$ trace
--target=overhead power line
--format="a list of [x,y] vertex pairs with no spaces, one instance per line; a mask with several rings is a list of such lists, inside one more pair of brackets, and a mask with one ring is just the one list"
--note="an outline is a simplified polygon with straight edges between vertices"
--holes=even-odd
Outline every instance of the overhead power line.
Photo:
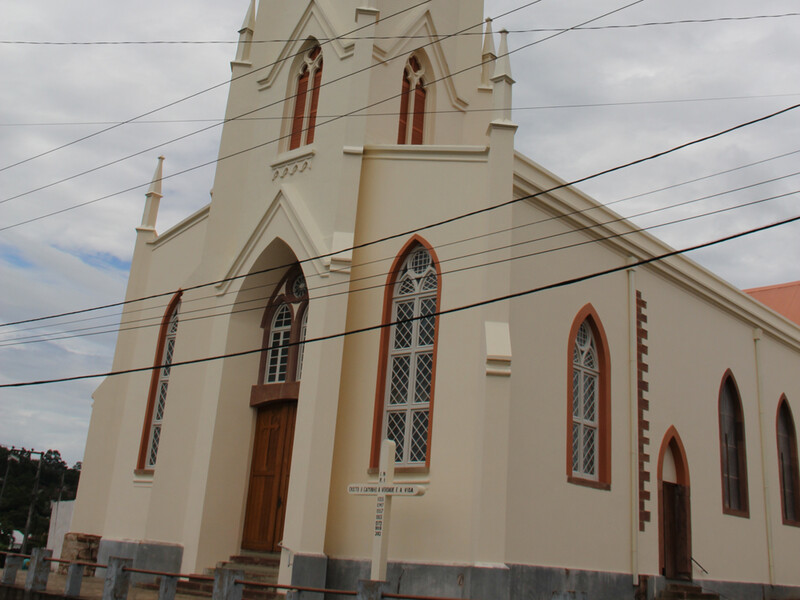
[[[151,110],[94,133],[90,134],[6,166],[0,168],[0,172],[20,165],[50,154],[57,151],[107,132],[126,124],[151,115],[229,84],[242,78],[247,77],[281,62],[277,61],[251,70],[222,82],[203,89]],[[384,21],[414,9],[419,6],[426,4],[431,0],[423,0],[418,3],[379,19],[379,21]],[[344,35],[349,35],[372,25],[368,24],[351,30]],[[283,60],[292,60],[296,55],[288,56]],[[327,44],[338,38],[334,38],[321,44]]]
[[90,379],[157,370],[169,366],[173,369],[195,364],[200,364],[228,358],[234,358],[259,353],[273,349],[325,341],[378,330],[404,322],[448,315],[496,303],[515,299],[576,284],[666,259],[693,251],[714,246],[729,241],[799,221],[800,215],[793,217],[680,249],[674,250],[619,266],[533,288],[447,309],[440,310],[430,315],[388,322],[313,338],[298,342],[270,345],[253,349],[182,361],[176,361],[167,366],[163,364],[81,375],[32,381],[0,384],[0,389],[26,387]]
[[[583,103],[570,103],[527,106],[513,106],[513,112],[527,111],[614,107],[703,102],[729,101],[774,98],[794,97],[800,96],[800,92],[793,93],[765,94],[738,96],[724,96],[697,98],[684,98],[649,100]],[[36,122],[0,123],[0,127],[81,126],[98,126],[125,123],[118,121],[60,121]],[[137,120],[129,125],[209,123],[222,124],[225,118],[198,118],[196,119],[167,119]],[[442,114],[492,112],[495,108],[468,108],[463,110],[451,109],[425,111],[427,114]],[[277,115],[275,116],[255,116],[237,117],[236,121],[281,121],[292,120],[290,116]],[[395,111],[387,111],[351,116],[361,118],[396,116],[401,113]],[[332,118],[339,115],[317,114],[318,118]],[[8,198],[0,201],[2,203],[12,199]]]
[[[0,40],[0,44],[11,45],[70,46],[159,45],[234,45],[240,43],[239,40],[99,40],[77,41],[27,40]],[[575,31],[588,31],[622,29],[689,24],[700,24],[786,18],[800,16],[798,12],[777,14],[741,16],[737,17],[718,17],[702,19],[687,19],[626,24],[578,27]],[[345,40],[385,40],[426,39],[431,36],[423,35],[403,35],[357,36],[346,35],[336,38],[319,38],[319,41]],[[253,40],[247,43],[254,45],[303,41],[296,38],[272,38],[261,40]],[[509,33],[548,33],[562,30],[559,28],[528,28],[524,29],[508,29]],[[456,34],[446,34],[442,37],[448,37],[454,35],[464,36],[475,35],[482,35],[482,32],[471,32],[467,31]]]
[[[639,233],[733,211],[800,194],[800,188],[792,191],[655,224],[563,245],[472,265],[440,271],[442,276],[528,258],[625,237]],[[610,220],[491,248],[439,260],[440,265],[523,246],[604,227],[627,220],[687,206],[691,204],[783,179],[800,175],[800,171],[785,176],[719,193],[641,212],[627,218],[621,216]],[[160,312],[152,316],[123,322],[119,324],[106,324],[64,331],[0,340],[0,348],[108,334],[162,326],[164,305],[147,309]],[[255,311],[263,312],[271,294],[207,308],[185,310],[182,304],[181,321],[193,321]],[[315,303],[321,299],[385,288],[386,282],[357,288],[318,294],[326,288],[341,287],[340,283],[323,285],[315,288],[308,302]],[[438,251],[448,246],[532,226],[569,215],[565,214],[455,241],[437,246]],[[378,279],[386,280],[391,273],[384,271],[375,274],[349,279],[348,284]],[[275,282],[244,289],[241,292],[264,288],[273,289]],[[384,257],[355,266],[390,261],[395,257]],[[216,311],[226,308],[236,309],[189,317],[185,315],[201,312]],[[254,303],[259,305],[242,309],[240,305],[249,305]],[[196,301],[210,298],[206,296],[189,300]],[[599,207],[584,210],[570,213],[585,212]]]
[[[331,257],[344,251],[351,251],[367,247],[395,239],[407,237],[411,234],[435,228],[467,218],[492,211],[515,203],[530,199],[562,189],[574,186],[592,179],[653,160],[692,146],[767,120],[799,108],[800,103],[763,116],[681,144],[654,154],[596,172],[590,175],[556,185],[548,189],[518,198],[514,198],[499,204],[467,212],[422,226],[392,234],[343,249],[322,254],[304,259],[298,262],[304,263]],[[41,321],[102,310],[173,295],[177,290],[163,292],[118,302],[4,323],[0,323],[0,328]],[[238,275],[209,282],[198,284],[185,288],[186,291],[217,285],[240,279],[256,273],[245,275]],[[290,264],[286,264],[256,272],[261,273],[289,268]]]
[[[231,118],[227,118],[208,126],[100,165],[1,200],[1,204],[34,193],[97,171],[199,134],[228,123],[284,103],[288,99],[296,98],[298,92],[288,98],[281,98]],[[161,179],[172,178],[219,162],[291,137],[291,132],[270,140],[266,141],[250,148],[217,158],[213,160],[172,174]],[[135,188],[125,190],[69,207],[17,223],[11,226],[15,227],[53,216],[125,193]],[[317,124],[317,128],[346,117],[357,115],[363,111],[402,96],[402,92],[347,113],[335,116]],[[374,63],[328,81],[308,90],[309,94],[313,90],[323,88],[377,67],[384,63]],[[486,60],[432,81],[427,85],[441,81],[483,65]],[[290,60],[296,56],[295,54],[258,68],[230,80],[231,82],[241,77],[247,76],[283,61]],[[543,0],[534,0],[522,6],[503,13],[504,16],[538,3]],[[637,0],[626,6],[585,22],[591,22],[643,1]],[[421,46],[423,48],[430,46],[444,39],[441,35],[435,40]],[[534,43],[543,42],[570,30],[564,30]],[[464,32],[481,26],[482,22],[460,30]],[[0,172],[28,161],[26,160],[4,168],[0,168]],[[98,134],[111,130],[117,125],[101,130]],[[97,134],[92,134],[77,140],[81,141]],[[397,56],[384,62],[404,57]],[[72,144],[71,142],[58,148],[62,148]],[[49,153],[48,151],[33,158]],[[127,124],[128,120],[119,124]],[[2,231],[10,227],[0,229]]]
[[[702,176],[603,203],[605,207],[612,206],[632,200],[734,172],[799,153],[798,149],[712,173]],[[514,230],[525,228],[566,217],[587,213],[598,209],[602,206],[592,206],[587,208],[571,211],[503,229],[476,235],[437,245],[438,249]],[[41,324],[17,329],[5,335],[17,335],[24,332],[113,318],[120,317],[123,312],[116,312],[112,314],[87,317],[60,322],[54,325]],[[786,176],[767,180],[699,198],[683,203],[664,207],[668,209],[691,202],[701,201],[753,187],[795,175],[791,174]],[[116,328],[133,323],[143,322],[152,318],[140,318],[121,322],[106,323],[94,327],[99,328],[112,326]],[[160,304],[153,307],[140,308],[128,311],[127,316],[147,311],[163,310],[167,304]],[[43,332],[29,337],[57,335],[75,331],[88,330],[92,328]],[[353,266],[363,267],[367,265],[394,259],[394,255],[363,262]],[[183,305],[189,302],[196,302],[214,297],[214,294],[184,299]],[[242,288],[242,291],[250,291],[267,285]],[[28,338],[10,337],[2,341],[14,341]],[[160,319],[164,316],[159,312],[156,318]],[[636,214],[627,218],[637,218]],[[223,306],[233,306],[234,303]]]
[[[0,228],[1,232],[57,215],[135,190],[148,184],[145,183],[122,190],[28,219]],[[291,137],[291,132],[255,145],[176,172],[162,177],[161,181],[179,176],[197,170],[269,145]],[[627,4],[582,22],[570,28],[564,29],[544,38],[528,43],[506,53],[507,56],[564,34],[576,28],[599,20],[641,3],[646,0],[635,0]],[[217,125],[213,125],[195,132],[181,136],[163,144],[157,145],[106,164],[83,172],[10,198],[8,200],[67,181],[102,168],[159,148],[169,143],[187,138]],[[389,101],[401,97],[403,92],[391,96],[332,118],[317,124],[318,127],[358,114]],[[488,59],[453,72],[431,81],[425,85],[430,85],[475,69],[492,60]],[[370,69],[376,65],[370,65],[320,85],[319,87],[330,85],[346,78]],[[278,100],[274,102],[225,121],[227,122],[285,101]],[[535,0],[527,4],[502,14],[506,15],[541,1]],[[431,42],[425,46],[435,43]]]

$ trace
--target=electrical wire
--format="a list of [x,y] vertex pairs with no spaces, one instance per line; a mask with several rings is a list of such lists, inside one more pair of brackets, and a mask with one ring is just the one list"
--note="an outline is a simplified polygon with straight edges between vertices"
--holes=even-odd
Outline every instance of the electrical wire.
[[[532,257],[613,239],[728,212],[799,194],[799,189],[788,192],[647,226],[605,236],[595,237],[588,240],[465,267],[441,271],[442,276],[464,271]],[[800,175],[800,171],[794,173],[730,190],[644,211],[626,218],[621,216],[610,220],[501,246],[477,251],[440,260],[439,265],[535,243],[577,233],[587,232],[594,229],[676,208],[680,208],[702,201]],[[155,316],[123,322],[103,331],[92,331],[112,326],[107,324],[47,334],[42,334],[0,341],[0,348],[14,346],[107,334],[161,326],[163,305],[151,309],[160,311]],[[262,311],[269,296],[262,296],[206,308],[186,310],[182,306],[181,321],[191,321],[253,311]],[[386,283],[324,294],[317,293],[329,287],[341,287],[342,283],[322,285],[314,288],[315,293],[309,302],[332,297],[383,288]],[[569,214],[565,214],[451,242],[439,245],[437,249],[515,230],[563,217]],[[188,317],[184,315],[258,302],[256,307]],[[378,278],[383,279],[389,277],[390,272],[381,272],[376,274],[348,279],[347,285]],[[241,293],[263,288],[273,288],[276,282],[242,289]],[[366,265],[393,260],[394,257],[384,257],[355,266],[362,267]],[[73,336],[64,334],[91,330],[91,333],[77,333]],[[128,327],[126,326],[145,321],[150,323]],[[196,301],[211,298],[206,296],[192,300]]]
[[[399,232],[346,248],[303,259],[297,262],[304,263],[331,257],[342,252],[356,250],[399,238],[407,237],[414,233],[431,229],[498,209],[502,207],[533,198],[588,181],[592,179],[653,160],[692,146],[776,117],[799,108],[800,103],[763,116],[687,142],[642,158],[596,172],[578,179],[562,183],[545,190],[532,194],[461,214],[416,228]],[[0,328],[86,313],[172,295],[177,291],[171,290],[141,297],[92,307],[10,322],[0,323]],[[218,285],[243,278],[249,275],[288,268],[291,264],[287,264],[249,274],[238,275],[209,282],[194,285],[183,289],[186,291]]]
[[[707,102],[741,100],[792,97],[800,96],[800,92],[794,93],[767,94],[740,96],[728,96],[697,98],[690,98],[592,103],[578,103],[529,106],[513,106],[513,112],[526,111],[629,106],[700,102]],[[69,121],[55,122],[46,122],[0,123],[0,127],[36,127],[59,126],[95,126],[122,123],[118,121]],[[130,123],[131,125],[152,124],[224,123],[225,119],[216,118],[212,119],[174,119],[140,120]],[[447,109],[426,111],[426,114],[439,114],[492,112],[494,108],[467,108],[465,109]],[[281,115],[279,116],[245,117],[237,117],[236,121],[263,121],[278,120],[283,121],[290,120],[294,117]],[[353,115],[354,117],[367,118],[393,116],[399,116],[400,112],[394,111],[388,112],[377,112],[361,115]],[[331,118],[337,115],[318,114],[318,118]],[[0,200],[1,204],[8,200]]]
[[[128,123],[153,114],[229,84],[275,65],[281,61],[279,60],[234,77],[156,108],[94,133],[82,137],[14,163],[0,168],[0,172],[4,171],[50,154],[70,146],[110,131]],[[377,20],[385,21],[428,3],[431,0],[423,0],[418,3]],[[371,23],[356,28],[342,35],[348,35],[372,26]],[[297,53],[282,60],[291,60],[301,53]],[[340,38],[334,38],[319,45],[324,45]]]
[[[298,92],[286,98],[281,98],[264,105],[161,143],[61,179],[0,200],[0,204],[41,191],[161,148],[186,139],[228,123],[284,103],[297,97]],[[268,146],[291,137],[291,132],[256,145],[174,173],[164,177],[160,180],[173,178],[223,161],[247,152]],[[37,217],[26,220],[4,228],[0,228],[0,231],[34,222],[129,192],[147,184],[142,184],[103,197],[87,201]],[[398,55],[382,62],[377,62],[329,81],[308,89],[307,93],[339,82],[377,67],[387,62],[406,57]],[[403,96],[402,92],[347,113],[334,116],[316,125],[318,127],[335,122],[343,118],[357,115],[363,111]],[[486,60],[427,83],[429,85],[446,79],[481,66],[492,60]],[[543,0],[534,0],[522,6],[503,13],[504,16],[538,3]],[[643,1],[637,0],[631,4],[586,22],[591,22]],[[557,36],[569,30],[565,30],[534,43],[539,43]],[[423,48],[436,44],[440,39],[419,46]],[[482,22],[463,29],[465,31],[481,26]],[[294,55],[283,60],[291,59]]]
[[170,365],[160,364],[149,366],[115,370],[105,372],[23,382],[6,383],[0,384],[0,389],[27,387],[122,375],[156,370],[168,366],[172,369],[195,364],[200,364],[228,358],[234,358],[264,352],[274,349],[333,340],[353,335],[384,329],[398,324],[433,317],[439,317],[519,298],[576,284],[663,260],[697,250],[706,248],[778,227],[800,221],[800,214],[789,218],[736,233],[709,241],[638,260],[623,265],[560,281],[451,308],[439,310],[429,315],[393,321],[307,339],[301,342],[292,342],[270,345],[247,350],[182,361],[174,361]]
[[[734,172],[800,153],[799,149],[709,174],[604,203],[602,206],[608,207],[661,192]],[[547,218],[492,232],[477,235],[455,241],[437,245],[438,249],[512,230],[518,229],[553,220],[597,210],[600,206],[592,206],[587,208],[571,211]],[[11,333],[5,335],[17,335],[24,332],[57,326],[61,326],[123,316],[123,312],[117,312],[110,315],[103,315],[63,321],[55,325],[38,325],[22,328],[17,328]],[[792,176],[792,174],[776,178],[702,197],[694,201],[703,200],[755,186]],[[160,312],[157,317],[145,318],[120,322],[116,320],[112,323],[107,323],[96,327],[118,327],[135,322],[163,317]],[[154,307],[127,310],[128,316],[138,313],[154,310],[164,311],[166,304],[160,304]],[[189,302],[196,302],[214,297],[213,294],[191,298],[186,298],[182,301],[184,306]],[[385,257],[361,263],[352,267],[360,267],[395,258]],[[58,332],[41,333],[37,335],[56,335],[78,330],[62,330]],[[272,283],[240,290],[243,292],[272,285]],[[11,341],[25,338],[8,338],[0,341]],[[627,218],[636,218],[635,214]],[[676,206],[671,204],[668,208]]]
[[[0,40],[0,44],[11,45],[68,46],[129,45],[230,45],[239,44],[240,40],[105,40],[83,41],[47,41],[25,40]],[[701,19],[687,19],[639,23],[584,27],[578,27],[576,31],[589,31],[636,28],[656,26],[665,26],[685,24],[707,24],[721,22],[728,22],[783,18],[800,16],[797,12],[777,14],[741,16],[737,17],[720,17]],[[320,41],[331,41],[335,39],[347,41],[352,40],[401,40],[426,39],[430,37],[426,35],[412,35],[352,36],[346,35],[338,38],[319,38]],[[262,40],[252,40],[246,43],[253,45],[276,43],[292,43],[306,40],[295,38],[273,38]],[[548,33],[561,30],[557,28],[529,28],[525,29],[508,29],[509,33]],[[482,32],[462,32],[456,35],[482,35]]]

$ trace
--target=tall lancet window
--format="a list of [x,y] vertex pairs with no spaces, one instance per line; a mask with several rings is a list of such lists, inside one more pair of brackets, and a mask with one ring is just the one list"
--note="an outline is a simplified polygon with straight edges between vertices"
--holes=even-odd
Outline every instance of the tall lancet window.
[[162,437],[163,424],[172,365],[177,337],[180,300],[182,292],[178,292],[173,298],[168,306],[163,318],[159,335],[154,362],[154,368],[151,377],[151,382],[146,409],[139,454],[137,461],[137,470],[149,471],[155,468],[159,447]]
[[396,263],[387,292],[387,304],[383,319],[394,324],[384,332],[382,341],[384,353],[381,359],[382,367],[379,377],[376,405],[376,429],[373,435],[372,464],[377,467],[380,441],[388,438],[396,443],[396,465],[403,467],[429,465],[431,424],[435,370],[435,345],[437,326],[436,316],[440,290],[437,266],[431,252],[420,243],[415,243]]
[[304,145],[310,144],[314,141],[316,117],[319,99],[319,94],[322,78],[323,62],[321,48],[314,45],[305,55],[297,77],[294,95],[294,107],[289,149],[294,149]]
[[783,523],[789,525],[800,526],[800,473],[798,469],[797,438],[792,413],[789,407],[788,402],[784,395],[781,399],[778,411],[777,422],[778,459]]
[[262,385],[292,383],[299,382],[302,370],[302,362],[308,310],[308,293],[306,281],[299,266],[294,266],[280,282],[265,312],[262,322],[264,329],[264,337],[259,380]]
[[728,373],[723,380],[719,400],[719,418],[723,508],[724,513],[745,517],[749,516],[748,492],[744,425],[744,421],[741,402],[732,374]]
[[403,76],[398,137],[398,144],[422,144],[425,116],[426,91],[425,86],[425,72],[418,59],[413,54],[406,63]]
[[568,405],[567,453],[567,472],[569,481],[603,489],[610,489],[610,373],[609,360],[610,354],[602,325],[591,305],[586,305],[577,316],[570,331],[568,373],[569,382]]

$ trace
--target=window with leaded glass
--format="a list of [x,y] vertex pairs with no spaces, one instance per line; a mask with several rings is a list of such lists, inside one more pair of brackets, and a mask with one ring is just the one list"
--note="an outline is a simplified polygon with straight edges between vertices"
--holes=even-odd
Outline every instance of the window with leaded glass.
[[598,402],[598,387],[599,374],[597,352],[594,337],[588,324],[584,321],[578,330],[573,349],[573,401],[572,405],[573,417],[573,447],[572,466],[573,474],[592,479],[597,479]]
[[308,291],[306,281],[299,266],[295,266],[284,276],[276,288],[267,307],[262,325],[265,329],[261,365],[260,385],[295,383],[300,380],[302,369],[303,349],[307,326],[308,312]]
[[137,463],[137,470],[150,471],[155,467],[163,434],[163,424],[178,330],[179,310],[181,293],[179,292],[173,298],[168,306],[161,324],[154,362],[154,368],[151,377],[151,383],[145,413],[142,435]]
[[603,327],[597,314],[591,304],[587,304],[577,315],[570,331],[568,350],[567,429],[567,477],[570,482],[602,489],[610,489],[611,478],[610,443],[610,354]]
[[742,516],[748,516],[748,494],[744,426],[741,402],[735,384],[731,375],[727,375],[721,388],[719,402],[719,416],[723,509],[724,513]]
[[798,471],[797,442],[793,417],[785,397],[781,401],[778,412],[777,423],[778,460],[781,494],[781,500],[784,524],[800,526],[800,475]]
[[382,438],[392,439],[396,444],[396,464],[400,466],[427,465],[434,368],[436,319],[439,280],[431,254],[425,247],[418,245],[407,254],[398,271],[392,288],[391,319],[393,323],[388,340],[387,364],[383,410]]

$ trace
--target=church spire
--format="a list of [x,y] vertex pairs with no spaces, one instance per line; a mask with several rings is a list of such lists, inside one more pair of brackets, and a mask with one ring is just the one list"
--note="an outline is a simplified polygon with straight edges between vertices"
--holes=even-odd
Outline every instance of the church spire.
[[141,225],[138,229],[152,230],[155,231],[155,227],[160,201],[162,197],[162,189],[163,167],[164,156],[159,156],[156,170],[146,196],[146,200]]
[[256,4],[256,0],[250,0],[250,4],[239,33],[240,34],[236,57],[234,62],[239,63],[249,63],[252,44],[255,26]]

